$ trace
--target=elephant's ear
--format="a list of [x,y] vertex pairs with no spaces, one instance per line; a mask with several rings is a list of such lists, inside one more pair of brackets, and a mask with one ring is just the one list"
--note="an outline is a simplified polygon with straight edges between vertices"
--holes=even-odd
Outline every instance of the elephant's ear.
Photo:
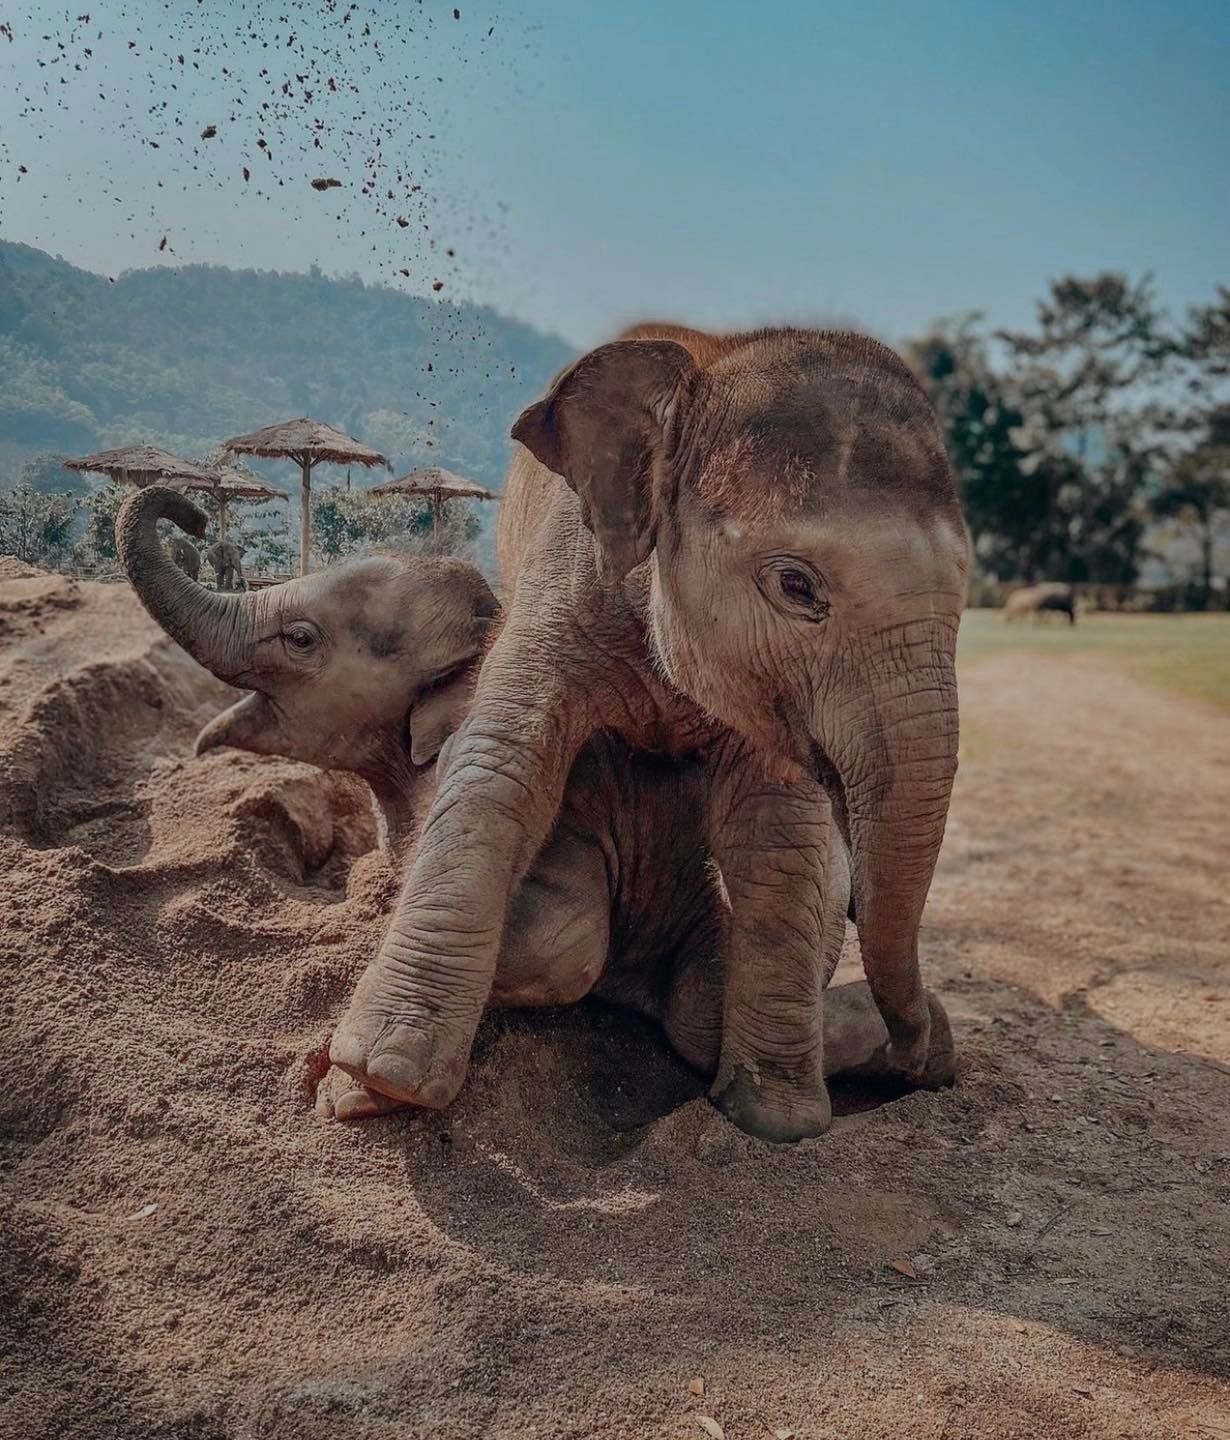
[[482,656],[498,633],[501,623],[496,599],[479,576],[478,587],[472,599],[475,612],[469,631],[469,642],[464,650],[452,656],[449,662],[453,675],[415,700],[411,707],[407,724],[413,765],[422,766],[436,758],[445,742],[461,725],[472,698]]
[[547,396],[522,413],[510,433],[544,465],[563,477],[580,499],[584,521],[596,539],[599,575],[617,581],[649,556],[654,546],[658,504],[655,483],[668,413],[697,367],[686,348],[670,340],[628,340],[607,344],[582,357],[556,380]]
[[416,702],[411,709],[408,724],[410,738],[412,763],[416,766],[425,765],[436,757],[447,740],[461,724],[472,698],[475,676],[467,673],[455,680],[440,686]]

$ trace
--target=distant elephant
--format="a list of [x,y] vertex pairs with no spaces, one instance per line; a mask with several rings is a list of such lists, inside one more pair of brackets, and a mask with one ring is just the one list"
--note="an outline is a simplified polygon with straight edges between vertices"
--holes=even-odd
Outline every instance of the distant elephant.
[[242,563],[243,551],[241,547],[231,542],[216,542],[206,552],[206,558],[215,570],[217,590],[222,591],[244,590],[246,586]]
[[1004,606],[1004,619],[1009,622],[1023,619],[1030,614],[1037,616],[1045,612],[1059,612],[1067,615],[1070,624],[1076,624],[1076,595],[1073,587],[1067,584],[1047,582],[1016,590],[1008,598]]
[[575,361],[514,424],[515,453],[499,516],[501,569],[512,598],[506,623],[482,666],[471,707],[451,746],[392,922],[335,1032],[330,1058],[373,1090],[427,1107],[444,1107],[462,1085],[478,1020],[492,990],[513,897],[556,822],[575,758],[597,732],[613,732],[637,750],[696,760],[704,772],[704,831],[731,900],[724,947],[725,999],[714,1101],[743,1130],[781,1142],[822,1133],[832,1120],[823,1067],[822,993],[829,978],[846,844],[866,974],[891,1038],[891,1060],[904,1080],[934,1082],[930,1013],[918,966],[918,931],[946,821],[959,746],[955,652],[969,560],[969,541],[936,415],[908,366],[887,347],[857,335],[781,328],[722,337],[665,325],[645,325]]
[[171,536],[166,543],[166,550],[172,561],[191,579],[195,581],[199,578],[201,563],[201,555],[197,548],[188,540],[181,536]]
[[[499,624],[498,605],[478,570],[459,560],[379,557],[360,558],[244,597],[210,597],[203,606],[150,540],[163,515],[192,530],[205,518],[179,493],[149,488],[127,502],[116,526],[122,561],[147,610],[190,653],[222,679],[260,687],[207,724],[195,744],[199,755],[223,744],[357,773],[370,783],[394,853],[407,853],[435,791],[436,756],[468,707],[483,655]],[[490,999],[497,1005],[567,1004],[592,991],[636,1008],[660,1023],[679,1054],[707,1075],[717,1071],[722,1017],[721,935],[728,913],[703,834],[704,776],[700,766],[637,755],[615,737],[599,736],[585,747],[572,769],[558,823],[514,899]],[[824,1015],[825,1072],[886,1073],[888,1035],[865,983],[834,988]],[[338,1118],[356,1119],[398,1108],[399,1101],[334,1074],[326,1092]],[[936,1068],[945,1073],[951,1063],[951,1038],[943,1008],[930,996]],[[849,866],[839,856],[831,868],[831,911],[844,930]]]

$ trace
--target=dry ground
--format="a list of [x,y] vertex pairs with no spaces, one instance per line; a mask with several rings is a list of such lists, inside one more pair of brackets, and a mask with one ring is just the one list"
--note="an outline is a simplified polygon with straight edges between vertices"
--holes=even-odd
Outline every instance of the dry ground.
[[[993,616],[970,617],[963,670],[964,754],[951,826],[923,937],[928,975],[950,1006],[965,1066],[956,1090],[895,1099],[846,1092],[831,1135],[791,1149],[760,1146],[729,1128],[647,1029],[597,1006],[489,1021],[466,1092],[444,1117],[394,1117],[352,1130],[318,1119],[311,1106],[318,1054],[394,890],[357,790],[303,767],[222,752],[191,760],[191,737],[226,693],[159,636],[124,589],[36,576],[0,580],[0,863],[7,889],[0,955],[6,1082],[0,1092],[0,1437],[395,1440],[435,1437],[685,1437],[794,1435],[800,1440],[1230,1437],[1230,743],[1226,711],[1161,687],[1111,621],[1093,621],[1077,643],[1039,631],[1008,638]],[[1230,622],[1207,620],[1200,665],[1230,675]],[[1163,654],[1189,645],[1182,622],[1157,621],[1149,643]]]

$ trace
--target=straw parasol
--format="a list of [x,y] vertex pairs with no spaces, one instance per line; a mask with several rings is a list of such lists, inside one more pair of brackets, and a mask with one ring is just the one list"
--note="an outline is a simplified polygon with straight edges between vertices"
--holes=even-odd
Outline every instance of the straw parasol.
[[289,500],[289,495],[287,491],[260,481],[239,470],[228,467],[221,467],[206,472],[212,483],[208,484],[189,482],[183,488],[203,491],[213,498],[218,508],[220,541],[225,542],[227,538],[227,507],[233,500],[254,500],[258,501]]
[[222,448],[234,454],[247,454],[267,458],[284,458],[293,460],[301,466],[302,503],[300,575],[308,573],[310,562],[311,505],[311,472],[318,463],[357,464],[369,467],[388,466],[387,457],[331,426],[305,416],[224,441]]
[[441,467],[424,467],[370,489],[367,493],[376,497],[397,496],[427,498],[431,506],[433,535],[446,503],[459,499],[474,499],[482,501],[495,501],[500,498],[497,494],[482,486]]
[[202,492],[211,495],[218,507],[220,540],[227,539],[227,506],[234,499],[272,500],[289,498],[287,491],[266,484],[234,468],[206,466],[182,459],[152,445],[141,444],[100,452],[84,457],[62,461],[65,468],[81,472],[105,474],[111,478],[143,488],[153,483],[163,483],[174,489]]
[[210,484],[210,472],[192,462],[181,459],[155,446],[140,444],[100,452],[76,459],[62,461],[65,468],[81,472],[103,474],[113,479],[143,487],[159,482],[175,486],[197,483]]

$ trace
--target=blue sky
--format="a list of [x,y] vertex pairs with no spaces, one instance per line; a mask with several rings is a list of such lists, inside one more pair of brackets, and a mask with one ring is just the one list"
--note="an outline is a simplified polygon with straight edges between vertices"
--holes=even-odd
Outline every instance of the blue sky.
[[[0,231],[100,271],[187,261],[357,273],[424,293],[485,300],[584,345],[631,319],[658,314],[706,325],[842,317],[895,340],[938,316],[983,308],[997,324],[1025,322],[1048,276],[1106,268],[1155,271],[1163,298],[1177,311],[1230,281],[1230,13],[1224,0],[1019,5],[961,0],[765,3],[554,0],[452,5],[386,0],[353,11],[371,33],[361,45],[345,37],[323,3],[80,3],[30,8],[12,16],[13,42],[0,38]],[[289,13],[295,46],[311,48],[365,118],[356,128],[331,95],[284,107],[273,162],[252,163],[261,102],[305,67],[276,17]],[[376,134],[385,163],[421,183],[407,227],[374,212],[357,188]],[[204,41],[200,71],[177,66],[174,56]],[[322,195],[307,183],[322,171],[345,183]],[[312,119],[321,118],[322,147],[308,148]],[[216,140],[195,142],[205,123],[218,123]]]

